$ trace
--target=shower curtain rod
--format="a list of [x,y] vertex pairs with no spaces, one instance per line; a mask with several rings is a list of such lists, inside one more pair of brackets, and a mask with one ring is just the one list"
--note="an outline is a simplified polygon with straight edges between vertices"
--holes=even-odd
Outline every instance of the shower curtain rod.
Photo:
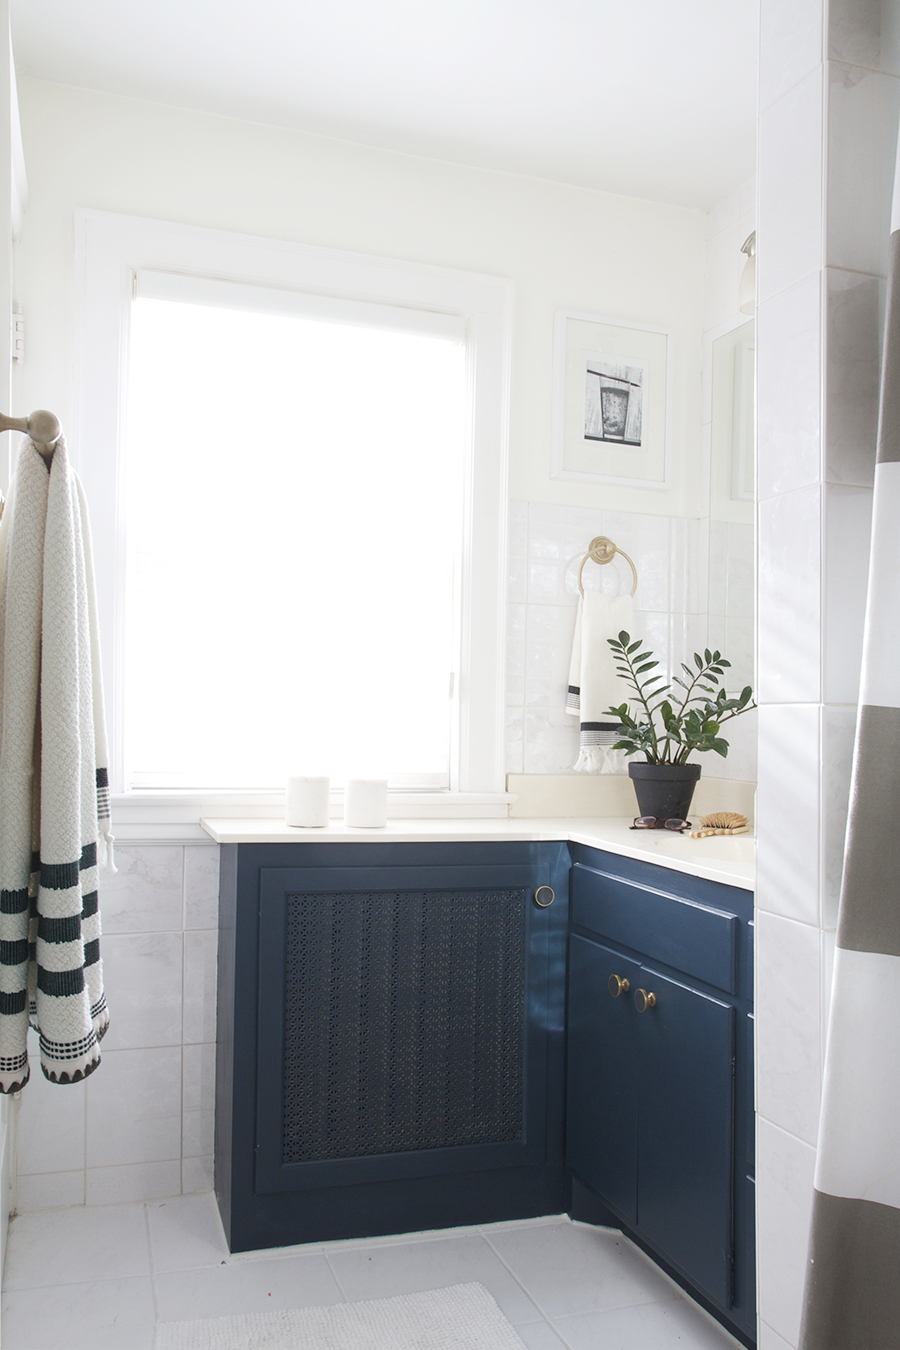
[[52,457],[54,448],[62,432],[60,421],[53,413],[45,410],[36,410],[26,418],[13,418],[0,413],[0,431],[16,430],[29,435],[39,453],[46,458]]

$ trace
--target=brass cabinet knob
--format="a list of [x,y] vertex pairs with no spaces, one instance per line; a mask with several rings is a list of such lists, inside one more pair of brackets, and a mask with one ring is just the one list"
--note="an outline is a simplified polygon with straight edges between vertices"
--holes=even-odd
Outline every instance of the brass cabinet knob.
[[538,907],[543,908],[549,907],[553,902],[555,898],[555,892],[549,885],[541,885],[534,893],[534,902]]
[[629,982],[627,978],[623,979],[615,974],[610,974],[608,981],[608,987],[610,995],[615,998],[620,996],[621,994],[629,992],[630,986]]
[[645,1012],[649,1009],[656,1006],[656,995],[641,988],[640,988],[635,991],[634,998],[635,1006],[639,1012]]

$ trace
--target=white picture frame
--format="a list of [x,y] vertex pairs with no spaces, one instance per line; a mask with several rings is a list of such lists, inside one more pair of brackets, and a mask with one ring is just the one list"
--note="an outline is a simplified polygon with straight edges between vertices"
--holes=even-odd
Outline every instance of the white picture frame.
[[554,346],[553,437],[551,463],[551,478],[665,490],[671,488],[670,465],[673,337],[668,329],[563,309],[555,314]]

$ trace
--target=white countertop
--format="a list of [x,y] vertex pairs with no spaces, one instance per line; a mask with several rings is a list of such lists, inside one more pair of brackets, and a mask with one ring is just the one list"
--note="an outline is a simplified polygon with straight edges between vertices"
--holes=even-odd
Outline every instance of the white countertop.
[[619,855],[663,865],[677,871],[750,890],[755,888],[755,839],[750,836],[714,836],[696,840],[670,831],[630,831],[631,817],[579,818],[461,819],[390,819],[385,827],[366,829],[347,827],[342,820],[333,820],[324,828],[289,827],[282,819],[201,819],[202,828],[219,844],[314,843],[549,841],[575,842],[607,850]]

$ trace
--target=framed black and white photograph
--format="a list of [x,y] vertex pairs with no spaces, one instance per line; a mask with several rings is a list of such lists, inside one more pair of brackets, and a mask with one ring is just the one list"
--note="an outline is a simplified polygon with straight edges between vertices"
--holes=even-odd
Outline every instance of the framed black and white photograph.
[[555,352],[555,416],[552,477],[666,489],[669,485],[668,437],[671,343],[665,330],[562,311],[556,315]]

